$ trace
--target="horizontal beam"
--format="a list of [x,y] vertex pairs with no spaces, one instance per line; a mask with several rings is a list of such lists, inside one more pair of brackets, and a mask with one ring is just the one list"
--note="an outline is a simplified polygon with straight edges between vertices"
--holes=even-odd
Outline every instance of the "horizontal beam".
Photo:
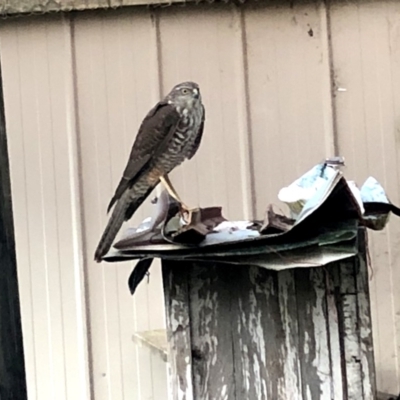
[[400,396],[400,394],[398,398],[396,395],[392,395],[387,393],[379,392],[378,390],[377,396],[377,400],[397,400]]
[[[21,0],[17,1],[11,0],[0,0],[0,16],[8,16],[28,14],[44,14],[54,12],[63,12],[89,10],[104,9],[114,9],[129,6],[150,5],[154,6],[161,5],[171,5],[175,3],[187,3],[200,2],[197,0]],[[207,0],[211,4],[214,0]]]
[[136,344],[143,345],[147,347],[156,354],[161,357],[164,362],[167,362],[168,358],[168,353],[167,334],[165,329],[160,329],[156,330],[138,332],[134,333],[133,340]]

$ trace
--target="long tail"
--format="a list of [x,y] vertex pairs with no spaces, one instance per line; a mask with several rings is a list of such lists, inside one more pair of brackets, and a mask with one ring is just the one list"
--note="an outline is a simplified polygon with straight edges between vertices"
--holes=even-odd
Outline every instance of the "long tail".
[[132,196],[132,193],[125,192],[118,201],[114,208],[110,218],[98,245],[96,250],[94,259],[98,262],[101,262],[102,258],[109,250],[124,221],[130,219],[134,213],[140,206],[143,202],[150,194],[156,185],[156,184],[147,187],[143,193]]
[[125,219],[126,210],[129,208],[129,202],[125,199],[121,198],[117,203],[114,208],[111,216],[104,231],[99,243],[96,249],[94,258],[97,262],[101,262],[102,258],[109,250]]

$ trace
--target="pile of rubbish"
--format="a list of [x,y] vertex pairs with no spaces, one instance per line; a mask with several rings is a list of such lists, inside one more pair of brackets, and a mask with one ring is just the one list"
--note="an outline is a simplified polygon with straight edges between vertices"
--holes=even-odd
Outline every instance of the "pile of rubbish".
[[357,236],[359,227],[365,227],[375,230],[382,230],[386,226],[391,213],[400,216],[400,209],[390,202],[381,184],[374,177],[369,177],[360,188],[352,181],[346,180],[340,168],[344,163],[343,158],[337,157],[323,162],[315,166],[287,187],[281,188],[277,198],[288,206],[291,215],[286,216],[275,212],[273,204],[268,206],[263,221],[227,221],[223,216],[221,207],[198,208],[190,213],[189,218],[182,215],[180,205],[164,191],[155,203],[154,215],[144,220],[138,227],[128,229],[120,240],[114,244],[114,249],[107,254],[104,260],[111,262],[140,259],[129,280],[129,286],[132,294],[149,269],[154,258],[224,263],[246,265],[257,265],[265,268],[279,270],[291,268],[323,266],[331,262],[351,257],[357,254]]

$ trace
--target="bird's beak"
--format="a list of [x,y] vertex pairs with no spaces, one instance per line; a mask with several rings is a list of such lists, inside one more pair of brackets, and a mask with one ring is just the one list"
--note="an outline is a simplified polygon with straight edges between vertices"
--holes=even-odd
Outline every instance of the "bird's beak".
[[193,97],[196,99],[198,99],[200,94],[198,89],[193,89]]

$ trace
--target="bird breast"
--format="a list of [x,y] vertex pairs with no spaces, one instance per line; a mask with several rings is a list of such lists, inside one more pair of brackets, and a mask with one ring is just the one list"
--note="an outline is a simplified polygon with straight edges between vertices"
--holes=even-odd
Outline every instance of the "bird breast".
[[197,107],[189,108],[184,108],[178,111],[181,116],[170,142],[167,147],[167,149],[160,157],[157,163],[167,173],[182,163],[189,155],[196,139],[201,123],[203,116],[203,110],[200,103]]
[[178,124],[173,140],[178,151],[183,151],[185,158],[193,145],[199,131],[203,115],[203,111],[200,103],[199,106],[191,108],[184,108],[181,113],[182,116]]

